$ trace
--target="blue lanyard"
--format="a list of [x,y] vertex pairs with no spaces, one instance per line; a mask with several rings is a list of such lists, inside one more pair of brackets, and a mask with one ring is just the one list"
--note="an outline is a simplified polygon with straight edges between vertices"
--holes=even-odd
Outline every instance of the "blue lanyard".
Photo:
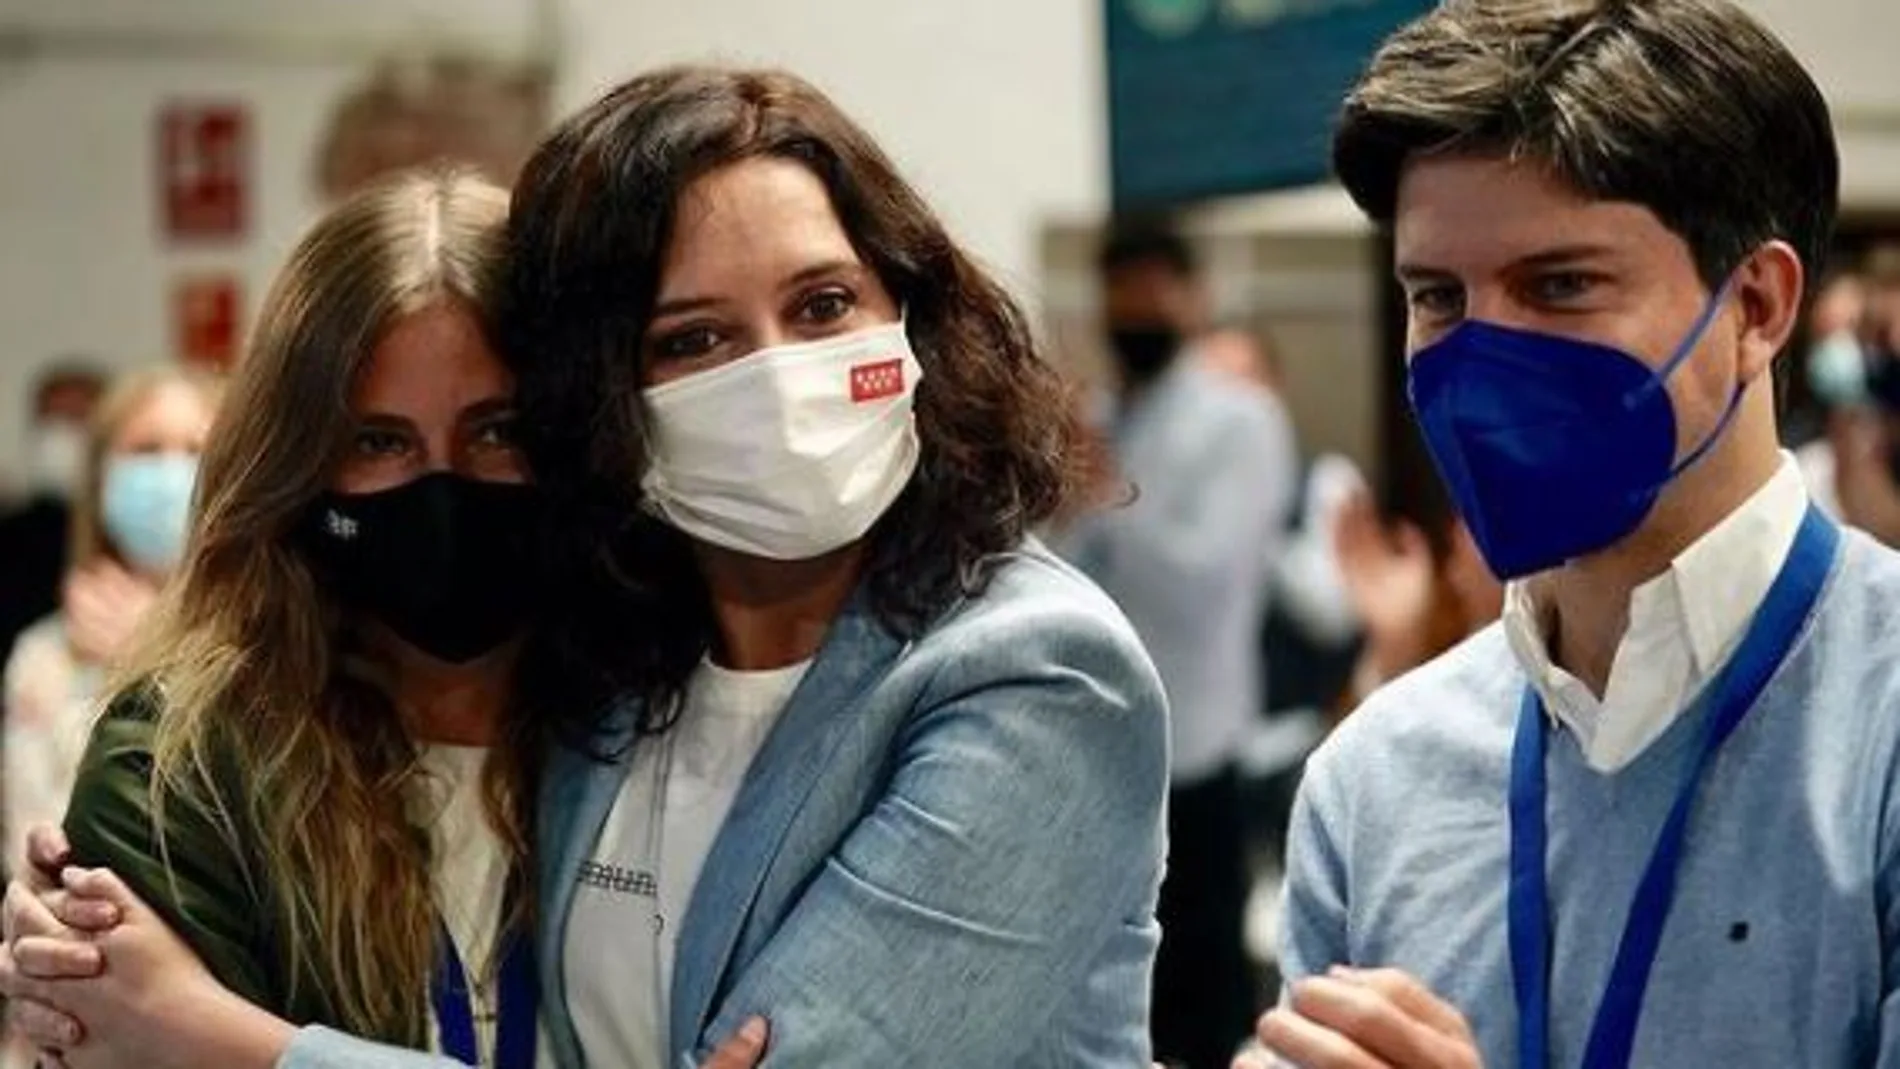
[[[498,1021],[494,1063],[495,1069],[533,1069],[536,1055],[538,988],[531,940],[518,931],[507,931],[501,936],[507,940],[498,975]],[[444,924],[437,918],[438,963],[430,984],[430,997],[438,1026],[441,1052],[465,1065],[482,1065],[467,974]],[[503,911],[503,919],[512,919],[519,885],[511,880]]]
[[[1819,597],[1841,540],[1838,528],[1810,505],[1788,557],[1731,660],[1704,692],[1702,735],[1635,894],[1607,984],[1590,1030],[1583,1069],[1623,1069],[1629,1064],[1644,994],[1674,893],[1690,816],[1700,783],[1719,748],[1742,721],[1796,641]],[[1526,688],[1513,751],[1510,798],[1511,842],[1508,918],[1513,977],[1519,1014],[1519,1067],[1541,1069],[1548,1064],[1550,928],[1546,868],[1546,729],[1544,709],[1534,690]]]

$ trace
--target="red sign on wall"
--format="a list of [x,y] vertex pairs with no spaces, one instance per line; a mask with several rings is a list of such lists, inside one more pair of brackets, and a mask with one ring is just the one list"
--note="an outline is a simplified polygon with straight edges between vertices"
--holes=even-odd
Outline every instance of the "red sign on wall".
[[165,231],[172,240],[230,239],[243,237],[248,222],[252,152],[249,110],[233,103],[171,105],[161,111],[159,126],[159,170]]
[[241,284],[235,275],[218,274],[183,278],[174,285],[173,300],[175,348],[180,360],[190,366],[216,371],[226,371],[237,362],[242,342]]

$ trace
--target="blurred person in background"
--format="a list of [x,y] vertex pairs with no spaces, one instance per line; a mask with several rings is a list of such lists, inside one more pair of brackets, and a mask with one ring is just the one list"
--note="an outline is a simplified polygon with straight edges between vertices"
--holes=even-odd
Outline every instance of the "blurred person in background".
[[[1864,282],[1864,307],[1857,328],[1858,379],[1839,373],[1841,400],[1827,412],[1826,437],[1803,451],[1810,480],[1825,488],[1816,498],[1831,506],[1843,522],[1861,529],[1890,546],[1900,546],[1900,248],[1879,248],[1869,257]],[[1846,344],[1836,343],[1842,354],[1833,361],[1844,369],[1848,366]],[[1815,330],[1824,329],[1823,307],[1817,304]]]
[[1816,504],[1841,519],[1837,481],[1840,473],[1837,462],[1836,439],[1859,412],[1872,402],[1869,386],[1870,365],[1867,326],[1868,285],[1864,276],[1856,271],[1838,269],[1824,280],[1808,314],[1808,348],[1800,367],[1819,412],[1819,431],[1793,451]]
[[[1869,279],[1859,271],[1838,269],[1824,279],[1810,310],[1808,326],[1809,346],[1802,368],[1811,392],[1826,407],[1843,407],[1866,401],[1866,370],[1863,330],[1870,301]],[[1878,268],[1887,261],[1892,253],[1877,254],[1871,262]]]
[[1248,883],[1243,856],[1244,827],[1235,760],[1263,705],[1262,661],[1258,646],[1271,562],[1295,481],[1292,430],[1276,396],[1264,390],[1235,390],[1227,377],[1206,367],[1194,344],[1209,330],[1209,300],[1196,258],[1183,238],[1167,229],[1143,224],[1117,230],[1098,255],[1108,340],[1120,382],[1103,435],[1109,464],[1101,477],[1133,489],[1129,499],[1083,516],[1062,536],[1063,551],[1118,602],[1151,652],[1169,694],[1172,736],[1168,865],[1159,908],[1164,937],[1155,971],[1152,1025],[1157,1057],[1198,1069],[1224,1069],[1248,1026],[1254,987],[1243,944],[1243,913]]
[[104,387],[104,376],[84,362],[65,361],[40,374],[34,385],[32,418],[25,450],[25,500],[0,516],[0,651],[10,650],[22,630],[57,609],[61,582],[65,575],[71,523],[71,500],[79,480],[87,437],[87,423]]
[[1274,559],[1268,614],[1262,640],[1268,663],[1268,712],[1277,718],[1294,711],[1333,711],[1348,686],[1364,639],[1362,623],[1338,555],[1338,527],[1348,505],[1366,492],[1365,478],[1353,460],[1335,452],[1315,456],[1305,469],[1297,505],[1288,518],[1283,550]]
[[[1260,641],[1267,666],[1262,708],[1270,717],[1334,710],[1346,692],[1363,642],[1363,621],[1342,574],[1336,550],[1338,521],[1347,505],[1366,494],[1365,478],[1355,463],[1338,453],[1323,453],[1307,461],[1299,458],[1296,442],[1296,488],[1288,497],[1281,538],[1263,548],[1269,559],[1269,592]],[[1191,347],[1202,366],[1267,393],[1286,411],[1285,377],[1278,349],[1267,339],[1230,326],[1209,331]]]
[[91,421],[71,522],[70,568],[59,611],[23,632],[7,661],[4,678],[4,833],[7,866],[16,870],[24,858],[25,831],[33,825],[58,821],[63,814],[102,693],[102,683],[182,556],[197,468],[218,400],[217,383],[181,369],[159,368],[130,374],[115,383]]
[[1284,379],[1278,351],[1269,341],[1250,331],[1235,327],[1218,327],[1204,332],[1194,339],[1191,348],[1193,358],[1208,370],[1229,376],[1231,380],[1249,384],[1284,402]]

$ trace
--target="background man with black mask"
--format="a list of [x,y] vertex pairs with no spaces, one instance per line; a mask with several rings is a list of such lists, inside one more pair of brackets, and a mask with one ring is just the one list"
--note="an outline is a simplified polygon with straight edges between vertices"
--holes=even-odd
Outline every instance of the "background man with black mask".
[[1103,431],[1113,489],[1097,496],[1110,504],[1078,522],[1065,539],[1068,555],[1120,604],[1149,648],[1168,691],[1173,718],[1168,870],[1159,908],[1164,937],[1156,970],[1153,1024],[1157,1056],[1194,1068],[1226,1066],[1248,1026],[1251,980],[1243,949],[1242,918],[1246,887],[1233,756],[1261,705],[1262,669],[1257,643],[1272,555],[1295,482],[1295,450],[1289,423],[1278,401],[1266,391],[1239,386],[1191,357],[1195,341],[1210,327],[1209,301],[1192,251],[1178,235],[1163,229],[1122,229],[1105,244],[1099,256],[1107,336],[1120,379]]

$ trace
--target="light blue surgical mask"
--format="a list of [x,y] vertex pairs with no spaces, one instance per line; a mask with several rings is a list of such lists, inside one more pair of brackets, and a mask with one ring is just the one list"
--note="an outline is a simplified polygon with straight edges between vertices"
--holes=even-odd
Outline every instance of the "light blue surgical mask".
[[174,568],[182,558],[189,524],[191,502],[198,469],[198,457],[194,454],[124,455],[108,460],[104,473],[101,523],[112,544],[135,570],[160,576]]
[[1805,368],[1809,384],[1817,399],[1830,406],[1848,406],[1864,404],[1868,399],[1868,368],[1862,347],[1852,331],[1837,331],[1818,340],[1808,354]]

